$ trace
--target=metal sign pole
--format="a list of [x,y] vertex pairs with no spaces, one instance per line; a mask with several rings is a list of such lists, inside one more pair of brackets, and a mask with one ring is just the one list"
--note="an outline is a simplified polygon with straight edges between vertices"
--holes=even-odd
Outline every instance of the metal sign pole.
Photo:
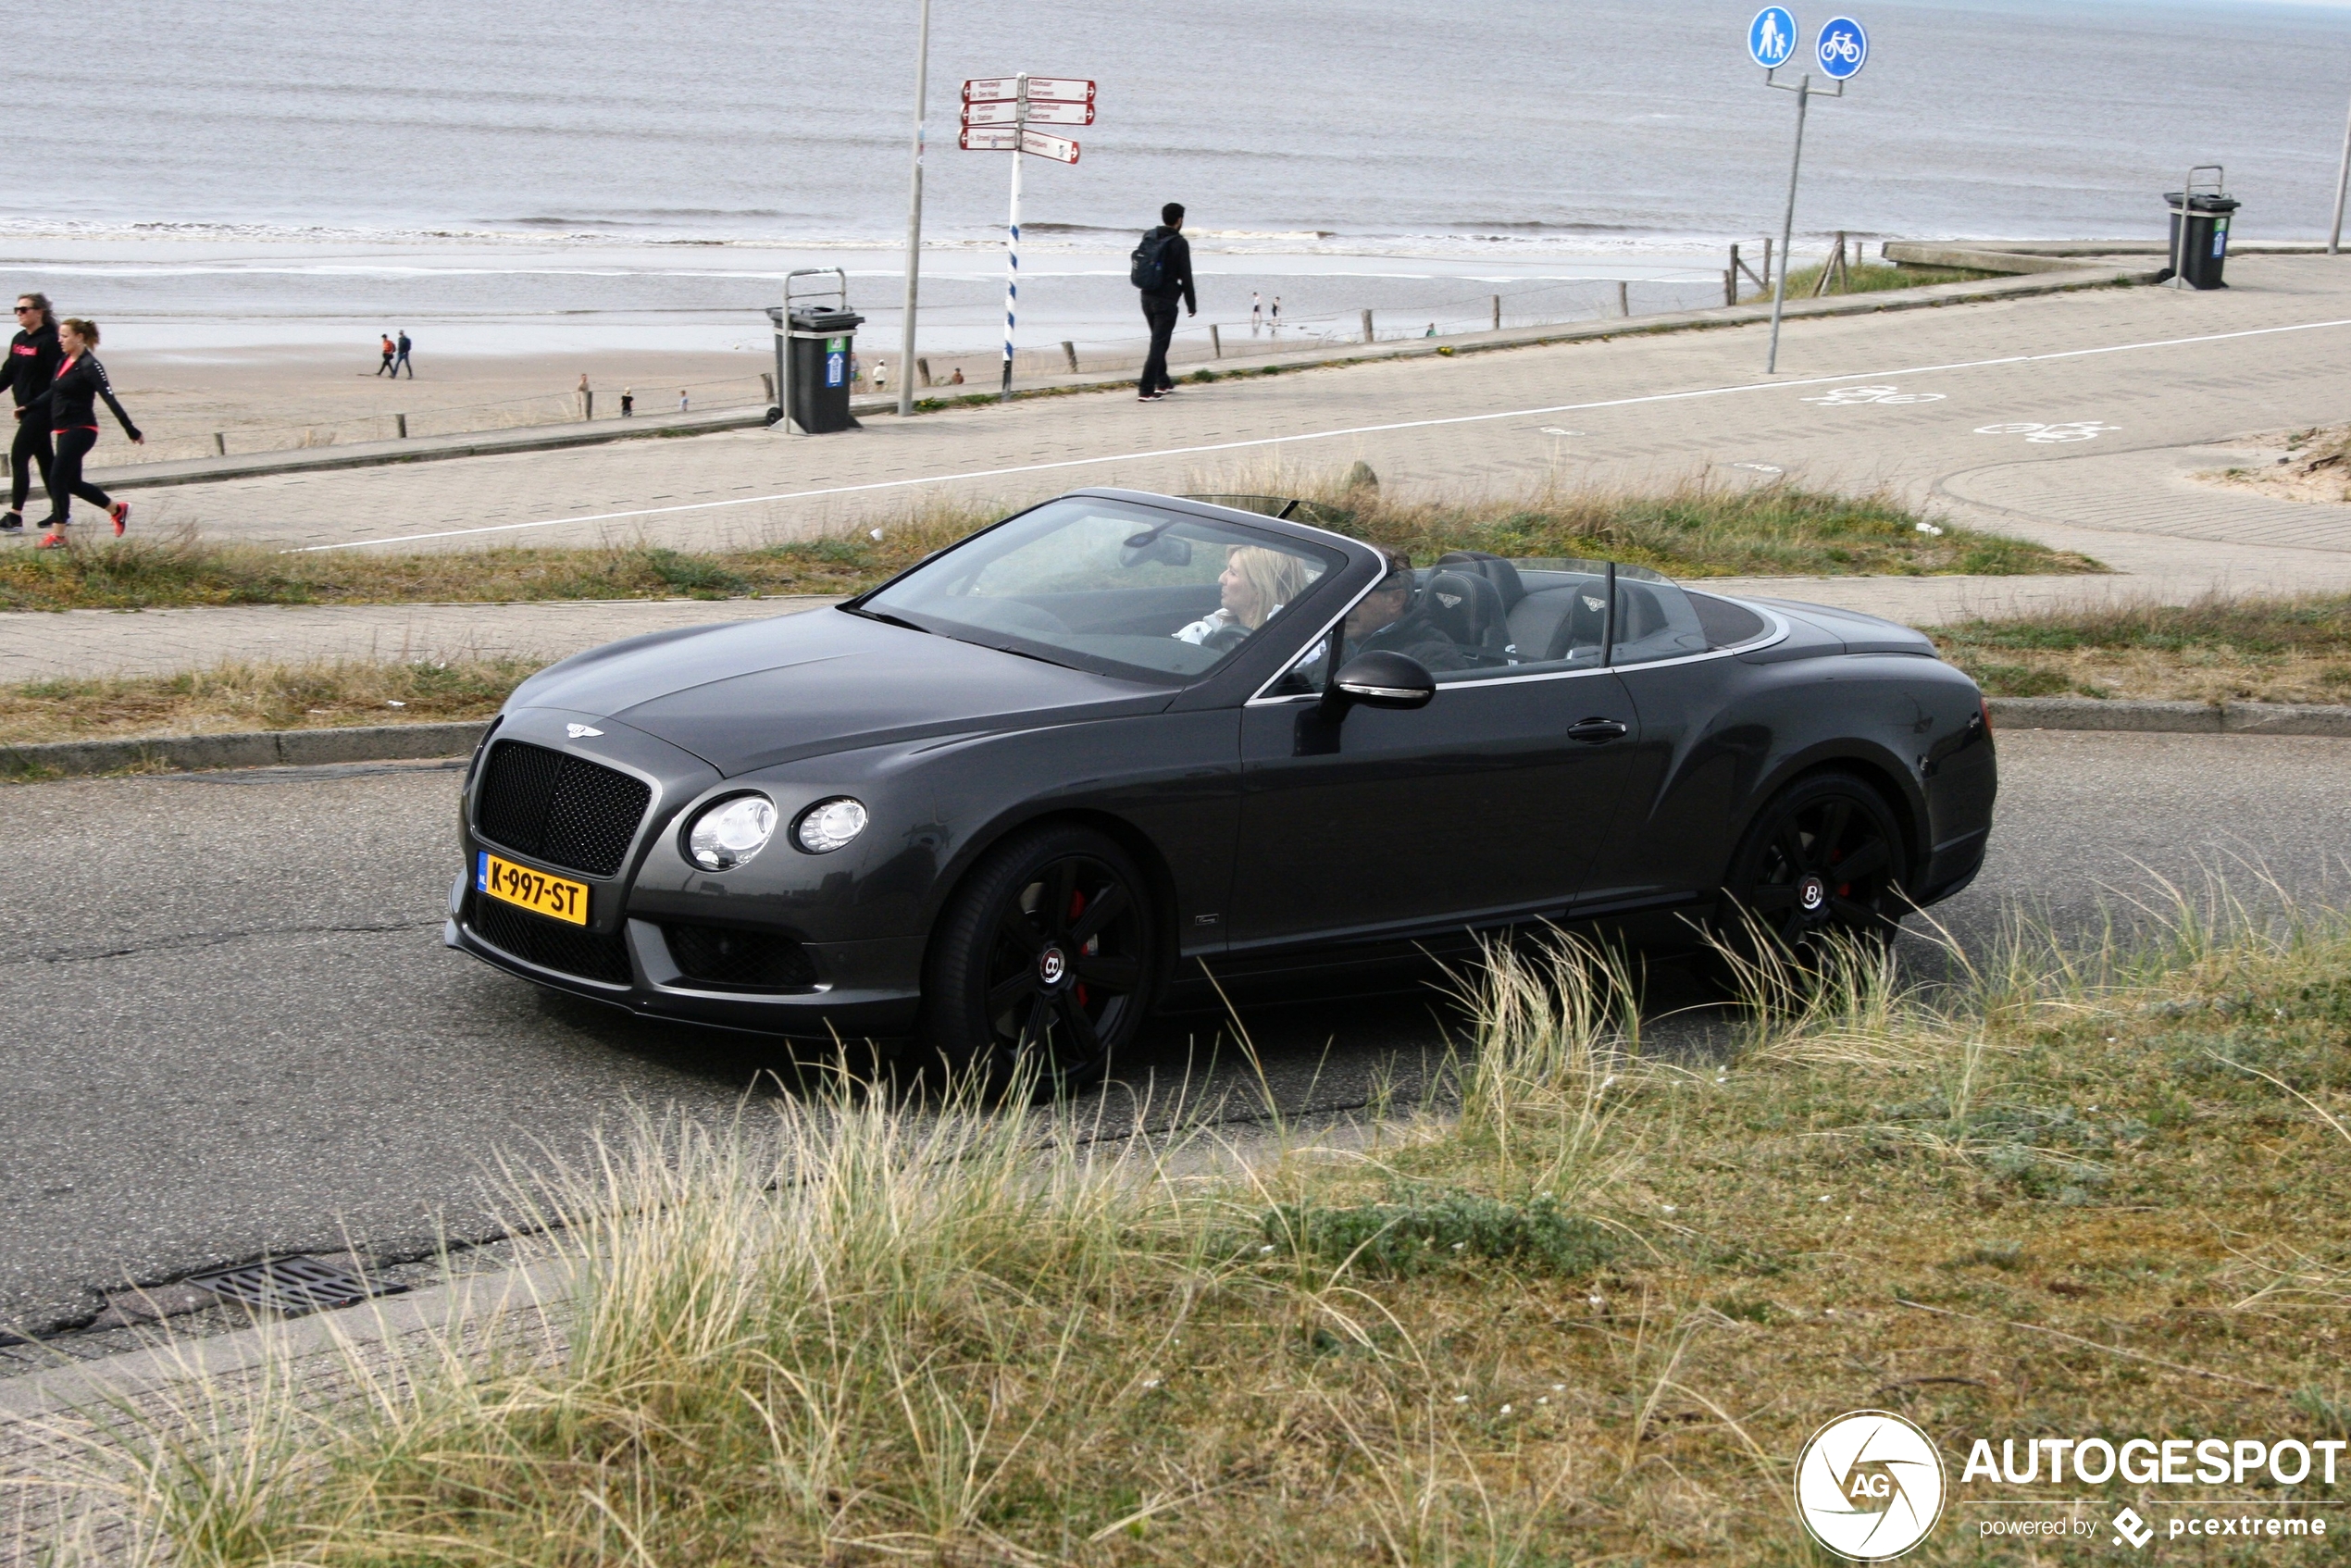
[[1012,162],[1008,230],[1008,269],[1005,303],[1005,335],[1000,399],[1008,401],[1013,376],[1016,312],[1020,206],[1022,172],[1026,155],[1023,149],[1027,106],[1028,78],[1024,72],[1017,79]]
[[1797,106],[1795,145],[1779,247],[1780,256],[1775,279],[1769,348],[1767,355],[1767,374],[1774,373],[1786,288],[1786,280],[1792,259],[1792,227],[1810,88],[1810,73],[1806,73],[1795,89]]
[[927,48],[930,19],[930,0],[921,0],[919,31],[914,133],[913,144],[900,377],[901,391],[898,411],[901,417],[911,417],[914,410],[914,369],[915,363],[920,240],[926,134]]
[[2339,164],[2338,187],[2334,201],[2328,254],[2338,255],[2344,220],[2346,188],[2351,188],[2351,116],[2347,116],[2343,147]]

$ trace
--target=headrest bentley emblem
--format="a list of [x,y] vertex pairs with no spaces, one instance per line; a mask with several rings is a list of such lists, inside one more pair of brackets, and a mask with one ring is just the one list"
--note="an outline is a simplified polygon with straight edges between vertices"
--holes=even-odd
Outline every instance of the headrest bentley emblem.
[[591,726],[574,722],[566,724],[566,731],[568,738],[575,739],[603,735],[603,731]]

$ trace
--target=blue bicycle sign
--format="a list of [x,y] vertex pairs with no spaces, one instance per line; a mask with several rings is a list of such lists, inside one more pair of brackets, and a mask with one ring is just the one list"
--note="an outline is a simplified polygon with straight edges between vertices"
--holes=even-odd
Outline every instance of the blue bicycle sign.
[[1866,32],[1859,22],[1848,18],[1837,17],[1825,23],[1818,35],[1817,55],[1822,71],[1834,80],[1842,81],[1857,74],[1866,62],[1869,48]]
[[1751,22],[1748,41],[1750,55],[1757,64],[1767,69],[1774,69],[1787,63],[1796,47],[1797,23],[1791,12],[1782,6],[1768,6],[1757,14]]

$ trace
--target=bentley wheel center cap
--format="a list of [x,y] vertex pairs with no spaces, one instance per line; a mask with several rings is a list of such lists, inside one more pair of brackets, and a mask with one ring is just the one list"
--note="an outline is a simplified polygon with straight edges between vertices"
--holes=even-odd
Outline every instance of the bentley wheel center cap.
[[1808,876],[1799,883],[1798,895],[1801,907],[1808,913],[1816,913],[1824,907],[1827,901],[1827,890],[1822,879],[1814,876]]
[[1039,971],[1041,981],[1048,987],[1059,986],[1067,975],[1068,964],[1066,957],[1058,947],[1048,946],[1039,960]]

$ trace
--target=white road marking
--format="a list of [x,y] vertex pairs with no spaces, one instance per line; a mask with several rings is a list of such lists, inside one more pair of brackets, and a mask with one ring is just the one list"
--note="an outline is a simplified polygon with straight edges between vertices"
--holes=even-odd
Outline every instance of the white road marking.
[[[311,553],[632,518],[965,481],[1107,464],[1201,454],[1399,431],[1826,385],[1855,380],[1854,372],[1783,381],[1749,382],[1564,404],[1387,423],[1101,455],[672,505],[382,537],[299,548],[280,553]],[[2193,345],[2303,331],[2351,327],[2351,317],[2041,354],[2010,355],[1869,373],[1880,378],[1923,375]]]
[[2053,423],[2021,422],[2000,423],[1977,428],[1974,433],[1997,436],[2020,435],[2032,443],[2063,443],[2091,440],[2121,428],[2096,419]]

